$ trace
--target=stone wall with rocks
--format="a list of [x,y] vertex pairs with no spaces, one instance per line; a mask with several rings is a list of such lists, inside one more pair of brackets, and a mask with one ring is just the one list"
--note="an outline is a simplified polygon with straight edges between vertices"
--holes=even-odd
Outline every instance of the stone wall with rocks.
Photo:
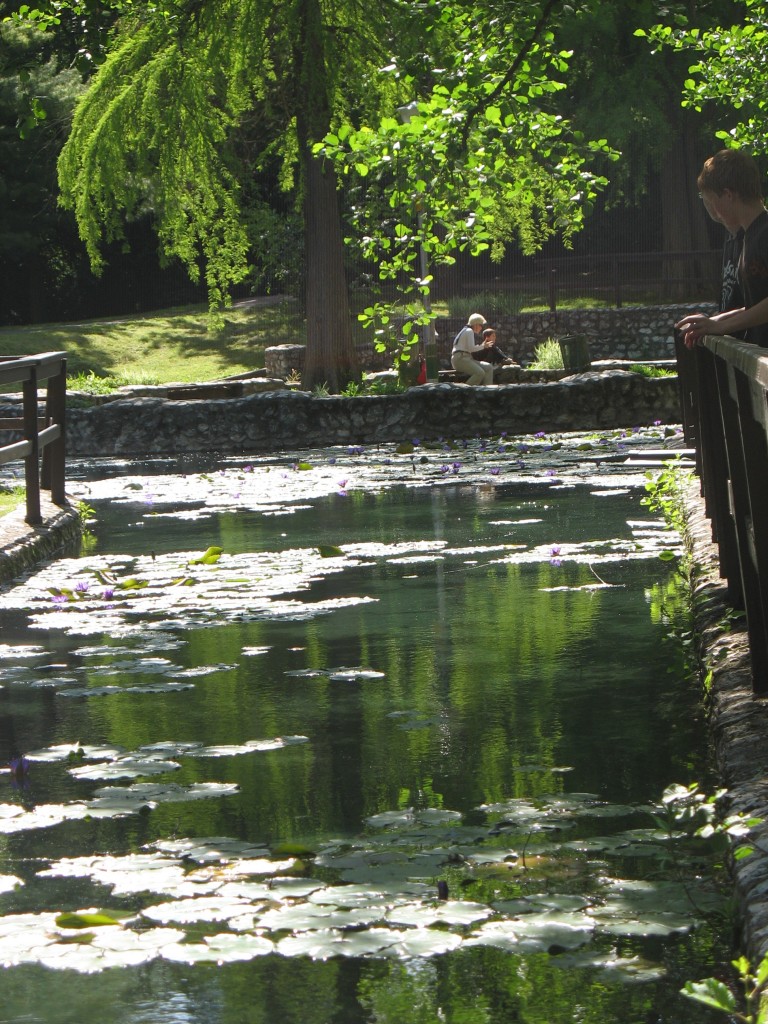
[[[705,312],[715,312],[715,304],[705,303],[695,308],[690,305],[640,306],[575,310],[561,310],[556,312],[526,313],[495,318],[492,325],[497,328],[499,348],[525,366],[532,360],[535,347],[550,337],[558,338],[568,335],[583,335],[587,337],[591,359],[626,359],[638,361],[654,361],[674,358],[674,323],[694,308]],[[265,355],[267,375],[286,378],[292,371],[301,373],[304,362],[304,347],[300,345],[281,345],[266,349]],[[442,368],[449,368],[453,337],[464,324],[460,319],[438,318],[436,322],[438,357]],[[361,365],[366,370],[382,369],[392,365],[391,353],[375,353],[373,344],[358,347]]]
[[575,375],[552,383],[530,383],[471,388],[457,383],[426,384],[397,394],[353,397],[315,395],[286,389],[252,394],[240,398],[171,400],[158,397],[122,398],[85,408],[68,410],[67,449],[69,456],[140,455],[195,453],[241,454],[336,445],[371,444],[417,438],[492,436],[505,431],[511,434],[616,428],[654,423],[680,423],[677,377],[649,378],[620,369]]

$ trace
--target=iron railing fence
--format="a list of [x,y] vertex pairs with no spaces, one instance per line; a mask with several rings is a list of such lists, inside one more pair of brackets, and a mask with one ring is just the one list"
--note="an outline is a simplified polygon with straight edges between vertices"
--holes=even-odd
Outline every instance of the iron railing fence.
[[710,336],[689,351],[677,338],[678,371],[686,442],[696,449],[696,465],[707,516],[711,523],[713,540],[718,545],[721,576],[726,580],[727,598],[734,608],[745,610],[750,649],[753,689],[756,694],[768,696],[768,352],[757,346],[728,337]]
[[538,279],[538,290],[545,296],[552,312],[567,299],[590,297],[619,308],[624,305],[672,303],[707,300],[716,301],[719,296],[722,256],[719,249],[682,252],[615,253],[588,257],[564,257],[553,259],[538,259],[534,261],[534,274]]
[[[66,504],[65,479],[66,353],[52,352],[33,356],[20,357],[0,356],[0,386],[22,385],[22,416],[0,418],[0,431],[21,434],[21,438],[0,446],[0,466],[23,459],[25,468],[26,511],[25,520],[30,525],[39,525],[42,521],[41,508],[41,489],[49,490],[52,503],[62,506]],[[43,417],[38,415],[39,386],[46,384],[45,408]]]

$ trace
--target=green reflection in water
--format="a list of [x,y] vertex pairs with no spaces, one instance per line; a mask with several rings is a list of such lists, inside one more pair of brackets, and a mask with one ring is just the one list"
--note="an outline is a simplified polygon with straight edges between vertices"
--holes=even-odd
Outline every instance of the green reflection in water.
[[[238,794],[217,800],[159,806],[149,814],[65,824],[48,833],[0,839],[10,863],[102,851],[128,852],[167,836],[231,836],[274,847],[292,840],[314,845],[365,834],[367,818],[397,808],[442,808],[463,813],[469,822],[486,821],[480,805],[564,793],[595,793],[604,800],[636,804],[657,799],[668,782],[706,778],[707,764],[695,693],[669,673],[671,655],[657,592],[669,586],[670,568],[654,558],[579,561],[556,558],[558,546],[632,536],[626,522],[643,517],[637,493],[598,501],[583,488],[532,494],[526,487],[501,491],[458,485],[427,494],[401,488],[324,497],[284,518],[245,512],[223,513],[190,528],[200,551],[215,542],[232,554],[332,545],[393,544],[416,537],[445,544],[444,551],[411,557],[371,555],[341,573],[317,576],[297,597],[306,602],[363,595],[376,599],[301,620],[232,621],[183,630],[184,646],[167,654],[179,670],[215,665],[218,671],[194,678],[194,688],[174,695],[128,693],[87,700],[58,698],[50,692],[8,690],[6,706],[30,747],[82,739],[132,749],[163,741],[232,744],[263,737],[306,735],[309,743],[259,755],[182,759],[174,782],[237,782]],[[680,1001],[677,991],[686,978],[707,972],[720,942],[716,929],[705,927],[685,938],[600,940],[581,953],[521,956],[495,948],[465,948],[433,959],[313,962],[271,955],[245,964],[189,968],[157,963],[82,979],[27,966],[6,973],[0,1020],[155,1022],[399,1022],[568,1021],[577,1005],[581,1021],[708,1020],[707,1011]],[[467,898],[492,899],[495,885],[508,897],[535,889],[578,892],[586,861],[574,856],[505,882],[479,879]],[[49,636],[50,654],[95,686],[103,684],[100,659],[75,653],[82,638]],[[140,550],[162,552],[191,537],[173,521],[142,515]],[[35,768],[35,799],[71,799],[89,790],[51,767]],[[101,542],[124,552],[125,510],[99,509]],[[290,673],[360,665],[383,673],[383,678],[346,681]],[[517,559],[500,545],[552,546],[552,557]],[[59,891],[73,910],[93,894],[78,881]],[[637,981],[619,983],[612,962],[636,963]],[[36,906],[31,870],[29,892],[6,898],[6,907]],[[109,677],[116,686],[134,684],[142,674],[129,667]],[[463,884],[459,869],[445,872],[452,884]]]

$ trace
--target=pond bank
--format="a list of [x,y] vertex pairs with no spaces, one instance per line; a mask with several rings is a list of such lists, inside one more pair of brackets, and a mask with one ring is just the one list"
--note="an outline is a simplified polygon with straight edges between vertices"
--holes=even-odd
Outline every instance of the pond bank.
[[14,579],[28,569],[41,562],[76,552],[79,546],[82,529],[80,517],[72,507],[59,507],[41,494],[41,511],[43,522],[38,526],[30,526],[24,521],[25,509],[24,504],[0,518],[0,584]]
[[350,397],[324,396],[284,389],[227,398],[211,398],[203,388],[197,400],[187,388],[181,400],[158,397],[126,397],[85,408],[68,408],[67,449],[71,456],[140,455],[213,452],[241,454],[342,444],[372,444],[416,438],[467,437],[561,431],[597,430],[660,423],[679,423],[681,418],[677,377],[652,378],[622,370],[581,373],[553,383],[515,384],[473,388],[457,383],[426,384],[401,393]]
[[697,572],[694,591],[694,616],[701,662],[712,675],[709,699],[709,722],[720,782],[728,791],[727,812],[765,819],[751,831],[749,842],[755,851],[748,856],[732,863],[731,868],[738,902],[743,946],[755,969],[768,950],[768,701],[755,697],[752,690],[748,636],[740,620],[732,621],[724,581],[720,576],[717,548],[711,538],[711,525],[705,514],[697,477],[689,485],[686,501],[690,514],[687,529],[687,539]]

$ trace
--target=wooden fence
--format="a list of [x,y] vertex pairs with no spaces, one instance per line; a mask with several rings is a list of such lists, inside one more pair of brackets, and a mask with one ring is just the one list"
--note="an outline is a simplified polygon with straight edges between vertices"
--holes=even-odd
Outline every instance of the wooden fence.
[[[32,526],[42,523],[41,508],[41,489],[49,490],[52,503],[65,506],[65,419],[66,397],[66,354],[61,351],[26,357],[0,357],[0,386],[21,385],[23,396],[22,417],[0,418],[0,431],[22,433],[22,439],[0,446],[0,466],[23,459],[25,467],[26,509],[25,521]],[[47,384],[44,416],[40,417],[38,411],[39,389],[42,384]]]
[[732,338],[711,336],[690,351],[677,339],[678,367],[686,442],[696,448],[696,461],[706,513],[711,522],[713,539],[718,545],[721,575],[726,580],[728,601],[736,608],[745,610],[751,655],[753,692],[768,697],[768,350]]

